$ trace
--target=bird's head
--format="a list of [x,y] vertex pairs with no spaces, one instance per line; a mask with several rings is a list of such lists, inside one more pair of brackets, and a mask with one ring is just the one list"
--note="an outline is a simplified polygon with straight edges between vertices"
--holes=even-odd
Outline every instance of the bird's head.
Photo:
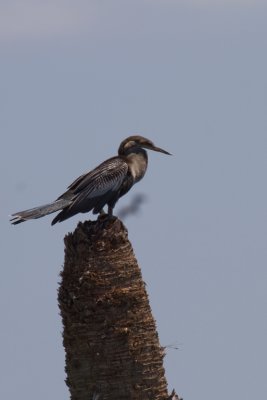
[[170,153],[154,145],[153,142],[148,139],[138,135],[134,135],[136,136],[131,136],[123,140],[120,145],[118,152],[119,155],[127,155],[132,152],[134,152],[140,148],[147,149],[163,153],[168,155],[172,155]]

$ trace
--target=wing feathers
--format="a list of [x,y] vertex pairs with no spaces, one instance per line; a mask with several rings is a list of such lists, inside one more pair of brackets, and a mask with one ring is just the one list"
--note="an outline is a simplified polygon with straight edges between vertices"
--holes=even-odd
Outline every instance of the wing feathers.
[[69,186],[69,190],[63,194],[60,198],[72,198],[72,203],[59,214],[59,218],[54,219],[53,224],[79,212],[87,212],[94,209],[94,213],[98,213],[103,207],[111,201],[115,203],[119,196],[118,193],[128,172],[128,164],[122,159],[118,157],[114,157],[99,165],[97,168],[79,177]]
[[88,173],[79,183],[75,188],[73,192],[75,194],[75,198],[70,208],[77,206],[87,200],[94,198],[99,198],[106,195],[110,192],[116,192],[119,188],[127,174],[128,170],[128,166],[127,163],[119,158],[113,158],[103,163],[93,171]]

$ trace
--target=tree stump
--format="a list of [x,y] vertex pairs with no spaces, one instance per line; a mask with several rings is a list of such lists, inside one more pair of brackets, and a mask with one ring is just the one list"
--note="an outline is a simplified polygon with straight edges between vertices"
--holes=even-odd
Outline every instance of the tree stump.
[[69,388],[72,400],[166,400],[168,397],[163,365],[164,348],[160,347],[155,321],[152,315],[147,294],[140,270],[128,238],[127,230],[119,219],[100,216],[97,221],[79,223],[74,233],[69,233],[65,238],[65,260],[59,289],[58,298],[63,324],[63,342],[66,353],[66,382]]

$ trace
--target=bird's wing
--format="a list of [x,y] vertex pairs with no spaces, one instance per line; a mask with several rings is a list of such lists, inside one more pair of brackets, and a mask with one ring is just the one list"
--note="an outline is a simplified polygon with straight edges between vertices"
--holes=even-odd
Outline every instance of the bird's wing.
[[111,197],[121,185],[123,181],[127,175],[128,169],[128,165],[125,161],[118,157],[114,157],[104,162],[97,167],[93,170],[85,174],[80,177],[69,186],[69,191],[71,191],[74,196],[73,202],[70,208],[76,206],[88,199],[98,198],[102,196],[108,195],[109,192]]

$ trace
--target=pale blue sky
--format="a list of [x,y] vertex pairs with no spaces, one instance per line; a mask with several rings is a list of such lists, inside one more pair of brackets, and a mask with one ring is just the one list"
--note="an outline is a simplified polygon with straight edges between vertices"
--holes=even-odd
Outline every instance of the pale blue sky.
[[176,344],[180,350],[169,349],[165,359],[166,375],[170,390],[174,387],[184,399],[222,400],[226,397],[245,400],[266,398],[267,338],[267,189],[266,185],[267,153],[267,7],[266,1],[208,0],[63,1],[57,0],[43,2],[26,0],[0,2],[0,126],[1,132],[0,165],[2,188],[0,215],[1,224],[0,341],[0,399],[68,399],[68,392],[64,382],[64,355],[61,338],[61,324],[57,304],[57,289],[63,258],[63,236],[75,228],[78,221],[93,216],[81,215],[51,228],[51,216],[14,227],[8,223],[8,214],[53,200],[79,175],[116,153],[120,141],[130,134],[138,133],[151,139],[159,146],[173,153],[173,158],[150,152],[147,176],[117,205],[117,211],[137,194],[142,192],[148,197],[138,215],[125,220],[147,286],[162,345]]

